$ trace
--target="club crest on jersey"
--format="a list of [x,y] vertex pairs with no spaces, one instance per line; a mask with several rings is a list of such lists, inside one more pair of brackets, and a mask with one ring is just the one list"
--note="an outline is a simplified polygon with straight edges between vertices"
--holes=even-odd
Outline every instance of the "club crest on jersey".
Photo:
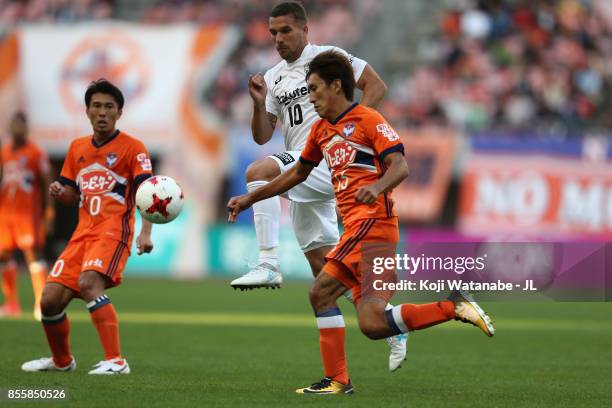
[[354,132],[356,127],[354,123],[351,122],[351,123],[346,124],[343,129],[343,133],[346,139],[353,135]]
[[342,137],[339,135],[335,135],[325,147],[323,152],[328,166],[331,170],[341,170],[347,167],[354,162],[357,152],[357,150]]
[[106,163],[108,167],[113,167],[116,163],[118,158],[116,154],[114,153],[108,153],[106,157]]

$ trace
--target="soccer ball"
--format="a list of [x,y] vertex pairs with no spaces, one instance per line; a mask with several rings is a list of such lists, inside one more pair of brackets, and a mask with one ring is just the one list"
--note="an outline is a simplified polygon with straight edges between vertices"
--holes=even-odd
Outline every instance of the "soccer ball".
[[160,224],[168,223],[176,218],[179,214],[183,206],[183,200],[184,196],[182,190],[175,180],[167,176],[156,175],[150,178],[141,183],[136,193],[135,200],[137,209],[143,218],[153,223]]

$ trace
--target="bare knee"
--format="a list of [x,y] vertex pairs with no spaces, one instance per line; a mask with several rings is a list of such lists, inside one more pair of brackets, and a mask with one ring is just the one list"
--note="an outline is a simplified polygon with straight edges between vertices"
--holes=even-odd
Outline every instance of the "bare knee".
[[88,271],[81,274],[80,278],[78,283],[80,292],[84,300],[88,302],[103,294],[106,286],[104,276],[94,271]]
[[280,174],[280,170],[278,165],[273,159],[267,158],[263,158],[265,159],[258,160],[250,164],[247,168],[245,175],[247,182],[260,181],[260,180],[267,181],[271,181]]
[[375,340],[382,339],[387,337],[386,333],[387,329],[386,324],[384,325],[379,322],[360,322],[360,329],[363,334],[370,339]]
[[41,310],[43,316],[54,316],[59,314],[63,311],[66,306],[64,303],[62,291],[49,285],[46,285],[43,291],[40,304]]

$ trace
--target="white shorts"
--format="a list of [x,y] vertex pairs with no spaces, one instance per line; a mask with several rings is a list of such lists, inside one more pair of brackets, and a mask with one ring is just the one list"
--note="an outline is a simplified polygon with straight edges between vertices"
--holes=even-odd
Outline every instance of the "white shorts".
[[[334,191],[329,170],[323,160],[311,173],[306,181],[296,186],[282,196],[290,200],[290,212],[295,236],[303,252],[308,252],[324,246],[335,246],[339,241],[339,235]],[[300,157],[300,151],[288,151],[270,156],[279,166],[281,174],[293,167]]]

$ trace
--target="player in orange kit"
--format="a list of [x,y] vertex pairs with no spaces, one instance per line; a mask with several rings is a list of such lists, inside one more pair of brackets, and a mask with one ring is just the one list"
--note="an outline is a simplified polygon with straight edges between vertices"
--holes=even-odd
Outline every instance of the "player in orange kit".
[[[43,327],[53,356],[27,362],[22,365],[23,371],[72,371],[76,369],[76,362],[70,351],[69,338],[70,326],[65,310],[72,299],[78,297],[85,301],[104,350],[105,359],[94,366],[88,374],[130,374],[128,362],[121,356],[117,315],[105,289],[119,285],[122,279],[122,272],[128,258],[134,230],[134,206],[135,192],[140,184],[152,175],[152,167],[147,149],[142,142],[116,129],[115,124],[121,115],[124,101],[121,91],[108,81],[101,79],[90,84],[85,94],[86,112],[93,128],[93,135],[78,138],[71,143],[61,173],[60,180],[52,183],[49,190],[51,195],[64,204],[79,204],[79,222],[68,244],[50,271],[41,302]],[[142,229],[136,241],[139,254],[152,251],[151,223],[143,219]]]
[[422,329],[454,319],[474,324],[490,337],[495,333],[490,319],[468,293],[453,292],[448,300],[422,305],[404,304],[385,311],[385,307],[393,291],[373,291],[368,282],[373,273],[367,266],[372,254],[394,259],[396,245],[399,240],[398,220],[393,211],[391,192],[409,173],[403,156],[404,148],[398,135],[380,114],[374,110],[352,102],[355,85],[351,64],[343,55],[332,51],[319,54],[309,64],[306,76],[310,101],[322,119],[314,123],[298,164],[266,185],[245,195],[232,198],[228,204],[230,222],[234,222],[237,215],[255,202],[284,192],[307,179],[311,171],[324,159],[330,169],[338,205],[345,228],[340,241],[326,257],[327,262],[315,280],[310,296],[320,334],[320,348],[324,369],[324,378],[308,387],[295,390],[301,394],[346,394],[354,392],[347,371],[345,348],[345,323],[335,300],[349,289],[353,290],[360,330],[370,339],[380,339],[414,330]]
[[47,273],[47,265],[42,256],[46,232],[53,220],[54,213],[51,200],[47,199],[46,192],[50,183],[49,162],[46,154],[34,143],[28,140],[27,118],[23,112],[17,112],[12,118],[10,125],[11,142],[5,145],[1,151],[3,167],[3,175],[0,187],[0,267],[2,274],[2,289],[5,303],[0,307],[0,316],[19,316],[21,312],[17,291],[17,265],[13,258],[15,250],[20,249],[23,253],[30,273],[34,294],[34,317],[39,321],[41,317],[40,301]]

